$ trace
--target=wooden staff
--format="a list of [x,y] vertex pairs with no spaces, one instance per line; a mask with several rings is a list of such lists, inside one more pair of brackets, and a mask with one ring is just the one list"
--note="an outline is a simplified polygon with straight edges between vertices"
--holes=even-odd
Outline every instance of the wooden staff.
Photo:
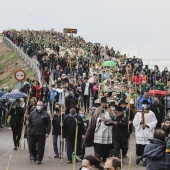
[[24,130],[24,125],[25,119],[26,117],[24,113],[24,120],[22,125],[21,136],[19,142],[18,150],[17,155],[17,161],[20,153],[21,142]]
[[7,166],[6,170],[9,170],[10,163],[12,156],[12,154],[10,154],[10,155]]
[[76,121],[76,129],[75,140],[74,153],[73,166],[73,170],[76,170],[76,155],[77,147],[77,143],[78,129],[78,124],[77,119],[75,119]]
[[128,170],[131,170],[132,160],[132,152],[130,152],[129,165]]
[[[63,142],[62,144],[63,134],[62,136],[63,132],[62,125],[61,127],[61,138],[60,136],[61,140],[61,165],[63,162]],[[63,121],[62,118],[62,106],[61,108],[61,125]]]
[[[51,148],[52,134],[52,130],[50,133],[49,146],[49,160],[51,157]],[[54,101],[54,97],[52,100],[52,107],[51,120],[51,126],[52,128],[52,124],[53,114],[53,109]]]
[[[166,95],[165,97],[165,119],[167,117],[166,108],[166,104],[167,100],[166,99]],[[168,114],[168,116],[169,116],[169,115]]]
[[[129,128],[130,124],[129,126],[130,116],[130,102],[129,100],[129,104],[128,117],[128,134],[129,132]],[[130,95],[130,86],[129,88],[129,97]],[[131,96],[130,99],[131,101]]]
[[[142,121],[141,119],[142,124],[145,124],[145,117],[144,116],[145,112],[143,106],[142,108],[142,113],[141,111],[142,116],[141,114],[142,118]],[[144,131],[144,128],[143,129]]]
[[120,149],[120,153],[121,161],[121,170],[122,170],[123,166],[123,158],[122,153],[122,149]]
[[91,91],[90,93],[90,102],[89,106],[88,110],[89,109],[88,117],[90,120],[90,115],[91,103]]
[[[24,124],[26,119],[26,113],[27,113],[27,110],[25,111],[25,114],[24,114],[24,121],[23,120],[22,131],[21,131],[21,137],[19,141],[18,152],[17,152],[17,160],[18,160],[19,154],[20,153],[21,141],[23,141],[21,140],[22,139],[23,133],[24,132]],[[30,97],[30,90],[28,95],[28,99],[27,102],[25,103],[26,104],[26,107],[28,105],[28,102]],[[24,149],[25,149],[25,138],[24,138]],[[25,108],[27,108],[25,107]],[[28,127],[27,127],[28,128]],[[28,133],[28,132],[27,133]],[[28,134],[27,134],[28,135]]]

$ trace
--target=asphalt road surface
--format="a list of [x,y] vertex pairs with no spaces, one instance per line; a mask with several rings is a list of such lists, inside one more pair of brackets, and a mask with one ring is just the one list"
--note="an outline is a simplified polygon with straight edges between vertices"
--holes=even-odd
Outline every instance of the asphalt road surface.
[[[25,143],[25,151],[24,148],[24,141],[22,138],[21,150],[17,161],[17,151],[14,151],[13,148],[12,132],[10,128],[5,128],[2,130],[0,130],[0,170],[6,170],[10,156],[11,155],[12,155],[11,162],[10,160],[9,170],[59,170],[71,170],[73,169],[72,164],[67,164],[67,159],[65,151],[64,153],[63,164],[60,163],[60,159],[54,157],[52,142],[51,143],[51,152],[50,156],[51,158],[49,160],[49,137],[48,140],[47,138],[45,151],[44,158],[41,165],[39,165],[36,163],[30,161],[29,158],[28,150],[26,140]],[[130,147],[128,153],[128,158],[123,159],[123,170],[128,170],[129,158],[129,153],[132,152],[132,166],[131,170],[145,170],[146,168],[141,165],[136,165],[135,162],[135,139],[134,134],[132,134],[130,142]],[[89,154],[94,154],[93,148],[92,147],[86,149],[86,155]],[[81,162],[77,162],[76,165],[76,170],[78,170],[81,166]]]

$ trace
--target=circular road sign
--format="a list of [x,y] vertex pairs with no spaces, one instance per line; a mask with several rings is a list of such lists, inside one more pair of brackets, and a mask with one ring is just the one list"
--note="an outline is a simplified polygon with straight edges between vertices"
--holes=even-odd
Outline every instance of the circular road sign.
[[17,70],[14,75],[15,79],[18,81],[23,81],[26,77],[26,73],[22,70]]

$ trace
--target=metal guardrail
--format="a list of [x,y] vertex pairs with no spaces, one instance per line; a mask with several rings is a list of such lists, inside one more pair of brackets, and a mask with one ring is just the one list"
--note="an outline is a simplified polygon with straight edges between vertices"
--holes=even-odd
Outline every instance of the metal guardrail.
[[27,55],[18,47],[9,39],[8,38],[3,36],[3,42],[6,44],[16,52],[24,61],[29,68],[35,73],[35,77],[40,83],[40,85],[42,85],[41,80],[41,74],[39,69],[37,63],[33,60]]

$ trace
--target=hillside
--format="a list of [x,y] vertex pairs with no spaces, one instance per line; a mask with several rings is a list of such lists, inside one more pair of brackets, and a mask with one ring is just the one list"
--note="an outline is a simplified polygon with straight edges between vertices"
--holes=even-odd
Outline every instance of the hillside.
[[5,44],[4,43],[0,43],[0,87],[9,88],[14,88],[15,85],[17,81],[15,80],[14,75],[15,71],[19,69],[25,70],[27,77],[33,78],[33,74],[32,70],[29,70],[29,69],[19,56],[11,49]]

